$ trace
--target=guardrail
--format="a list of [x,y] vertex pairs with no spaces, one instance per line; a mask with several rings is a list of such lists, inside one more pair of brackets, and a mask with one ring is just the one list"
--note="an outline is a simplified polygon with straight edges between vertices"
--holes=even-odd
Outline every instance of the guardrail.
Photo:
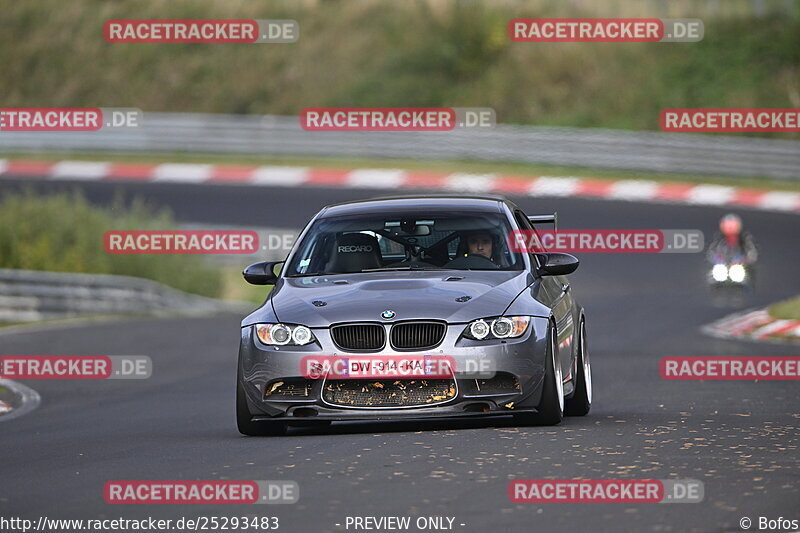
[[431,159],[462,159],[502,162],[523,162],[611,169],[766,177],[790,180],[800,179],[800,141],[733,136],[594,129],[500,125],[492,129],[461,129],[448,132],[310,132],[302,130],[296,117],[208,114],[146,113],[140,128],[110,129],[92,132],[0,132],[0,152],[30,152],[45,151],[70,152],[183,152],[291,156],[320,156]]
[[204,314],[222,311],[245,311],[253,307],[240,302],[226,302],[189,294],[167,287],[154,281],[127,276],[65,273],[4,269],[0,269],[0,322],[30,322],[48,319],[66,318],[91,315],[144,314]]

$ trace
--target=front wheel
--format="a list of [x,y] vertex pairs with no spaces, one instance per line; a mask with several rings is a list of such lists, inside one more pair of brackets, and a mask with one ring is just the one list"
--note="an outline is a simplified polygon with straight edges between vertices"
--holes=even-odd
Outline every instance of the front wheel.
[[558,358],[555,325],[551,324],[549,328],[549,335],[545,360],[545,374],[541,399],[536,413],[521,413],[514,416],[519,425],[558,425],[564,418],[564,398],[561,366]]
[[237,380],[236,395],[236,408],[237,426],[240,433],[249,436],[277,436],[286,434],[287,430],[287,426],[284,422],[265,421],[254,422],[248,408],[244,390],[238,378]]
[[578,353],[577,370],[575,380],[575,392],[573,396],[566,401],[566,405],[565,414],[569,416],[583,416],[589,413],[591,407],[592,397],[592,379],[590,359],[586,337],[585,322],[581,320],[580,335],[578,342]]

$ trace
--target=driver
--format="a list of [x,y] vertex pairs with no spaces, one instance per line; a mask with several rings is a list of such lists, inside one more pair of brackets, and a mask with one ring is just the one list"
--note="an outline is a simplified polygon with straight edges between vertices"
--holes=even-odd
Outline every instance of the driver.
[[502,244],[498,243],[497,235],[493,231],[486,229],[476,229],[460,231],[456,255],[445,267],[468,270],[475,269],[500,268],[502,259],[498,258],[502,251]]
[[467,240],[468,250],[468,254],[479,255],[491,260],[493,255],[493,242],[492,235],[487,231],[478,231],[468,235]]

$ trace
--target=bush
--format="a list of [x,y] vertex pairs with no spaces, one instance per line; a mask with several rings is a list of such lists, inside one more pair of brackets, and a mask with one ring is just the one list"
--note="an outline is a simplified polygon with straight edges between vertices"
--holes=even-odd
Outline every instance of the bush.
[[22,193],[7,194],[0,199],[0,268],[86,273],[115,274],[147,278],[184,291],[216,298],[221,293],[222,281],[219,270],[206,265],[201,257],[188,255],[116,255],[106,253],[103,244],[103,235],[109,230],[168,230],[177,228],[169,211],[152,209],[140,199],[135,199],[127,207],[117,198],[109,208],[93,207],[82,194],[77,192],[38,196],[29,190]]

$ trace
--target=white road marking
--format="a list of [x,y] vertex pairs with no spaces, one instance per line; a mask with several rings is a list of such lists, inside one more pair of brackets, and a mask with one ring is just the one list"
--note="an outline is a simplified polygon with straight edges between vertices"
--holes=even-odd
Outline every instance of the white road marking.
[[213,175],[213,165],[207,164],[171,164],[169,163],[156,166],[153,172],[153,182],[200,183],[210,179]]
[[789,192],[785,191],[771,191],[764,194],[759,200],[758,205],[763,208],[767,209],[795,211],[796,210],[800,210],[800,193]]
[[660,186],[657,182],[642,180],[622,180],[614,183],[610,189],[607,197],[617,199],[634,201],[639,200],[647,200],[656,198]]
[[348,174],[346,180],[346,186],[356,188],[368,188],[391,189],[401,187],[406,179],[407,175],[406,171],[399,169],[356,169]]
[[722,205],[729,204],[734,198],[736,191],[735,187],[707,184],[702,184],[694,187],[688,191],[686,202],[690,204],[709,205]]
[[261,166],[254,171],[253,176],[249,183],[256,185],[277,186],[287,186],[289,187],[301,185],[308,179],[309,169],[306,167]]
[[493,188],[496,174],[478,174],[454,173],[446,176],[445,180],[444,189],[461,192],[484,193],[491,191]]
[[529,196],[570,196],[576,193],[582,180],[575,177],[541,177],[532,182],[528,192]]
[[111,164],[107,162],[77,161],[60,161],[52,166],[50,170],[50,174],[53,179],[86,180],[100,180],[108,175]]

